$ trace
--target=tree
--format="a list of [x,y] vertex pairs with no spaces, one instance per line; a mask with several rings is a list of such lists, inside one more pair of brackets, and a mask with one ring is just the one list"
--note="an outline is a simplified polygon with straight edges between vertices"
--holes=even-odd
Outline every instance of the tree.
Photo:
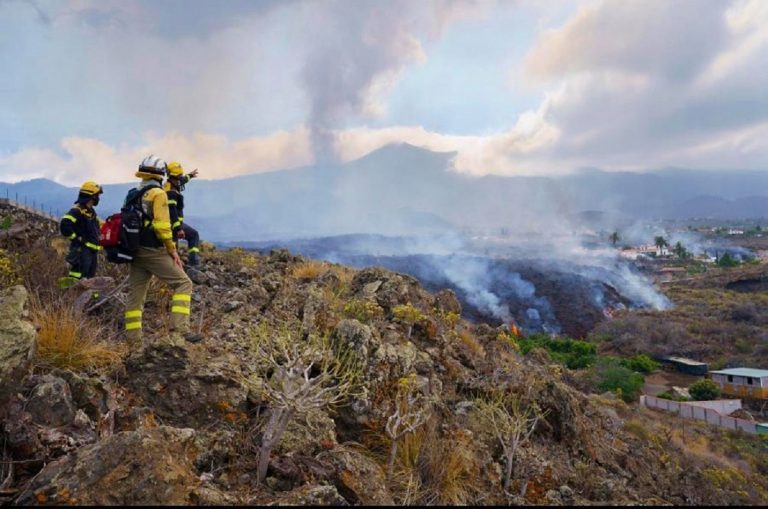
[[669,246],[668,241],[662,236],[656,236],[654,239],[654,243],[657,248],[658,249],[660,254],[661,254],[664,248]]
[[688,388],[689,393],[694,400],[699,401],[714,400],[719,398],[721,392],[719,384],[710,379],[704,379],[693,383]]
[[716,263],[720,267],[728,268],[738,266],[739,262],[734,258],[729,254],[731,253],[726,252],[718,259]]
[[270,332],[266,326],[261,326],[252,336],[252,348],[262,361],[264,395],[269,403],[269,418],[262,435],[257,468],[257,482],[262,483],[266,477],[271,451],[278,445],[290,422],[296,415],[317,408],[322,408],[338,404],[357,390],[363,366],[351,350],[341,347],[334,351],[333,345],[328,338],[311,335],[305,340],[299,339],[301,334],[294,334],[287,330],[276,333]]
[[618,232],[616,231],[615,231],[610,235],[609,239],[611,240],[613,246],[615,246],[621,238]]
[[416,385],[416,375],[412,374],[399,380],[397,394],[395,398],[393,412],[389,417],[385,426],[385,431],[391,442],[387,471],[387,479],[391,479],[394,469],[394,464],[400,439],[406,435],[415,431],[428,420],[431,410],[431,403]]
[[514,462],[518,449],[530,439],[539,421],[546,415],[535,402],[531,404],[525,404],[520,396],[511,394],[507,392],[497,392],[489,397],[475,400],[475,406],[481,421],[486,425],[501,445],[506,465],[503,488],[507,493],[514,470]]
[[672,251],[678,258],[682,260],[690,258],[690,254],[688,250],[684,247],[680,241],[678,241],[673,248]]

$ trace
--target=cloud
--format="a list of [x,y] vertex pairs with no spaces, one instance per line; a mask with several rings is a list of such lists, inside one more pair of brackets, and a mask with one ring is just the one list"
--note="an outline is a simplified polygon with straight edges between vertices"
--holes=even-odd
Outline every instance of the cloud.
[[[526,57],[525,69],[528,79],[549,89],[538,108],[522,115],[512,130],[488,143],[483,151],[484,169],[494,172],[535,171],[563,172],[582,166],[599,166],[611,169],[641,169],[663,166],[765,168],[768,161],[761,159],[766,143],[754,136],[768,120],[768,75],[764,70],[768,55],[768,12],[763,1],[724,2],[717,0],[696,2],[696,23],[690,23],[691,7],[688,3],[657,0],[596,1],[581,7],[559,27],[544,30]],[[530,143],[523,143],[525,133],[531,136]],[[745,150],[728,150],[736,144]]]
[[178,160],[188,169],[199,168],[202,177],[211,179],[231,177],[242,174],[301,166],[313,162],[308,132],[305,128],[290,132],[281,131],[267,136],[231,141],[222,135],[197,133],[187,136],[176,133],[159,136],[148,133],[137,145],[113,147],[102,141],[93,138],[69,137],[62,140],[59,151],[41,148],[26,148],[8,155],[0,155],[0,173],[5,181],[15,181],[32,178],[43,177],[68,185],[78,185],[85,180],[96,180],[104,184],[131,181],[139,162],[147,155],[153,153],[169,161]]
[[[542,99],[526,111],[511,111],[505,128],[490,126],[474,135],[460,136],[422,127],[418,118],[403,126],[387,116],[387,98],[410,67],[422,64],[449,28],[468,20],[481,21],[494,12],[494,1],[441,0],[374,2],[331,0],[320,2],[307,0],[250,2],[152,1],[85,0],[59,1],[0,0],[0,38],[17,41],[20,52],[0,52],[0,65],[7,69],[2,87],[3,101],[13,107],[0,109],[0,169],[3,181],[40,175],[73,184],[92,176],[109,183],[129,179],[137,161],[152,152],[200,167],[211,178],[311,164],[317,160],[349,161],[392,142],[405,142],[442,152],[455,152],[455,169],[475,175],[564,173],[586,165],[612,169],[642,169],[663,166],[765,168],[768,161],[768,72],[768,8],[763,0],[701,0],[696,3],[696,22],[692,24],[690,3],[658,0],[515,2],[515,6],[539,12],[541,25],[522,66],[523,74]],[[408,95],[429,97],[442,91],[429,89]],[[507,69],[488,69],[503,76]]]

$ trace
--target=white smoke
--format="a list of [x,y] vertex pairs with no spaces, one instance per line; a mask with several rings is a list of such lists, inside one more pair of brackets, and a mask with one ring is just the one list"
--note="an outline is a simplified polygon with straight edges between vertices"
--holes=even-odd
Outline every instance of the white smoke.
[[334,131],[361,116],[370,118],[383,115],[383,107],[380,100],[393,86],[407,66],[425,61],[424,44],[437,40],[449,25],[460,20],[489,13],[496,0],[391,0],[384,2],[330,0],[320,3],[308,3],[308,15],[314,19],[309,35],[313,43],[302,70],[302,80],[310,101],[310,110],[307,122],[311,132],[316,159],[320,164],[337,160]]

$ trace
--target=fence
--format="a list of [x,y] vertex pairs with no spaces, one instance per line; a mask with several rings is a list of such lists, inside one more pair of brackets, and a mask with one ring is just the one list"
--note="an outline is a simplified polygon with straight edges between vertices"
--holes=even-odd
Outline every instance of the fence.
[[768,425],[729,416],[726,414],[741,408],[741,400],[721,400],[705,402],[680,402],[649,396],[641,396],[641,403],[647,407],[676,413],[681,417],[687,419],[701,420],[713,425],[733,430],[741,430],[750,434],[768,433]]
[[23,202],[21,202],[16,199],[12,199],[8,197],[4,198],[0,198],[0,206],[7,206],[22,210],[40,217],[43,218],[58,221],[61,212],[57,209],[54,216],[54,210],[50,207],[47,212],[43,203],[39,204],[39,209],[35,199],[30,206],[25,197]]

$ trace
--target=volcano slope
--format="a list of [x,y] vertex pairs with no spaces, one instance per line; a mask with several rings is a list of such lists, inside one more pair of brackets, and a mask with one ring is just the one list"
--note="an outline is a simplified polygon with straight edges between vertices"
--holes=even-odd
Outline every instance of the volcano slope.
[[[683,435],[672,417],[627,405],[611,395],[587,395],[570,386],[571,372],[549,362],[546,354],[521,356],[506,332],[460,319],[460,304],[450,290],[429,294],[411,277],[376,268],[358,270],[297,257],[283,250],[262,256],[239,250],[206,253],[204,268],[191,274],[196,283],[193,320],[207,340],[184,348],[166,345],[168,292],[153,284],[145,312],[146,347],[128,352],[119,335],[122,306],[116,297],[86,315],[76,312],[77,290],[53,290],[56,278],[65,272],[63,261],[45,236],[32,236],[22,250],[3,251],[0,274],[4,283],[0,309],[0,409],[2,436],[0,494],[6,502],[21,504],[219,504],[336,504],[343,505],[408,504],[765,504],[768,497],[762,441],[686,423]],[[272,437],[273,421],[304,382],[322,377],[329,357],[351,359],[349,370],[335,370],[317,386],[327,395],[339,387],[340,377],[355,387],[334,405],[293,406],[283,437],[262,459],[267,467],[264,482],[259,482],[259,450]],[[527,427],[531,437],[518,441],[508,471],[503,449],[488,416]],[[334,347],[314,351],[313,365],[285,384],[292,352],[310,343]],[[517,419],[507,420],[487,408],[502,408]],[[105,273],[120,279],[122,268],[110,266]]]
[[764,264],[749,264],[733,268],[709,267],[705,273],[680,278],[663,284],[663,290],[675,306],[665,311],[643,310],[613,313],[613,319],[603,321],[591,332],[589,339],[599,344],[603,353],[617,353],[623,355],[644,352],[657,356],[681,355],[708,362],[711,369],[742,366],[763,367],[768,365],[768,276],[768,267]]

